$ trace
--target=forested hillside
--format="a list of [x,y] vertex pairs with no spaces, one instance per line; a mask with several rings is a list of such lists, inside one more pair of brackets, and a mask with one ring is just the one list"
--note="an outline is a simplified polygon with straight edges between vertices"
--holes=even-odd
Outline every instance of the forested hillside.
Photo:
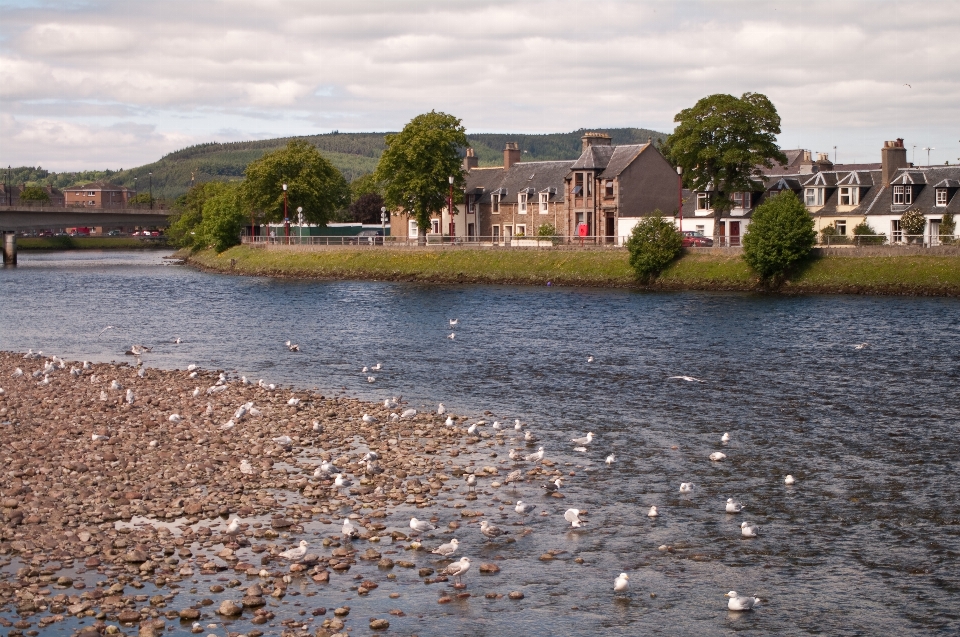
[[[156,162],[130,169],[63,173],[52,173],[39,167],[21,167],[2,172],[4,181],[11,184],[26,183],[51,184],[60,189],[100,179],[146,192],[152,177],[153,196],[171,200],[184,193],[193,182],[242,179],[247,165],[267,152],[285,146],[291,137],[266,140],[229,143],[208,143],[190,147],[168,154]],[[614,144],[643,143],[652,137],[658,144],[667,136],[663,133],[638,128],[582,129],[573,132],[536,135],[524,134],[472,134],[468,136],[482,167],[502,164],[502,151],[507,141],[519,142],[523,161],[574,159],[580,155],[581,135],[587,130],[611,134]],[[311,142],[351,181],[374,170],[385,146],[384,133],[333,133],[303,137]]]

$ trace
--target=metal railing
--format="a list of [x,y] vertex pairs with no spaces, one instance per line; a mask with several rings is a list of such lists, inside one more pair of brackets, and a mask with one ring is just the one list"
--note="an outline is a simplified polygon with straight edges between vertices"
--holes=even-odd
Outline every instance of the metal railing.
[[855,247],[878,246],[900,246],[933,247],[944,245],[960,245],[960,235],[910,235],[902,233],[892,233],[892,235],[883,234],[863,235],[819,235],[818,245],[825,247]]
[[582,237],[558,236],[538,237],[516,236],[509,237],[499,236],[475,236],[469,237],[429,234],[424,237],[364,236],[300,236],[293,234],[289,236],[241,236],[242,243],[258,246],[283,245],[300,246],[377,246],[385,245],[389,247],[446,247],[469,248],[497,247],[520,248],[584,247],[607,248],[621,248],[628,237]]

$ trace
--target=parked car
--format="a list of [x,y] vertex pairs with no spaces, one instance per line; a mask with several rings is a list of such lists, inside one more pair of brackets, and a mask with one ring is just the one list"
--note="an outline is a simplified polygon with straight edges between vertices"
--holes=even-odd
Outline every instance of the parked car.
[[355,243],[359,244],[378,245],[382,245],[384,241],[383,236],[383,230],[371,230],[362,230],[355,238]]
[[120,236],[121,232],[118,230],[114,229],[107,232],[107,236]]
[[712,238],[708,237],[697,231],[684,231],[683,234],[682,247],[712,247],[714,243]]

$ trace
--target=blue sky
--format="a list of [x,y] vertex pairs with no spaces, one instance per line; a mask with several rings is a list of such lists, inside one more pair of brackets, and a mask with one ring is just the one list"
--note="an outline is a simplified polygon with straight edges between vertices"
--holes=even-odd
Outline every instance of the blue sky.
[[960,12],[953,0],[885,1],[723,2],[404,0],[330,2],[325,0],[119,1],[54,2],[0,0],[0,165],[37,165],[56,170],[131,167],[192,144],[328,132],[397,130],[416,114],[434,109],[456,114],[471,132],[561,132],[584,127],[637,126],[670,132],[675,114],[709,93],[763,92],[772,99],[782,116],[781,146],[835,154],[841,162],[878,161],[882,141],[902,136],[918,163],[926,163],[926,146],[934,163],[960,162]]

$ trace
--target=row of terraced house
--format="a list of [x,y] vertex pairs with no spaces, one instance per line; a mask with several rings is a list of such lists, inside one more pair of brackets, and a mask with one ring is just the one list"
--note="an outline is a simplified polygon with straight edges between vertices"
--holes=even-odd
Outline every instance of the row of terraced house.
[[[884,143],[878,164],[833,164],[825,153],[813,158],[810,150],[784,150],[788,162],[762,171],[752,192],[731,193],[735,206],[717,220],[712,204],[714,190],[698,192],[681,189],[676,171],[652,143],[614,146],[606,133],[584,134],[579,158],[563,161],[520,162],[521,151],[516,143],[507,143],[502,167],[480,168],[470,148],[463,162],[467,181],[462,204],[454,206],[454,234],[465,241],[524,244],[517,239],[536,237],[542,225],[549,224],[557,234],[575,240],[583,234],[590,243],[622,244],[640,219],[657,213],[675,221],[683,230],[721,237],[721,244],[737,246],[748,227],[753,212],[765,199],[790,189],[804,202],[814,219],[817,232],[829,226],[839,238],[851,236],[854,228],[864,221],[891,244],[905,241],[899,219],[906,210],[917,208],[927,217],[923,243],[937,245],[944,213],[960,214],[960,165],[917,167],[908,161],[902,138]],[[395,212],[391,219],[391,234],[401,239],[416,239],[417,221],[403,212]],[[427,235],[449,235],[449,210],[433,218]]]

